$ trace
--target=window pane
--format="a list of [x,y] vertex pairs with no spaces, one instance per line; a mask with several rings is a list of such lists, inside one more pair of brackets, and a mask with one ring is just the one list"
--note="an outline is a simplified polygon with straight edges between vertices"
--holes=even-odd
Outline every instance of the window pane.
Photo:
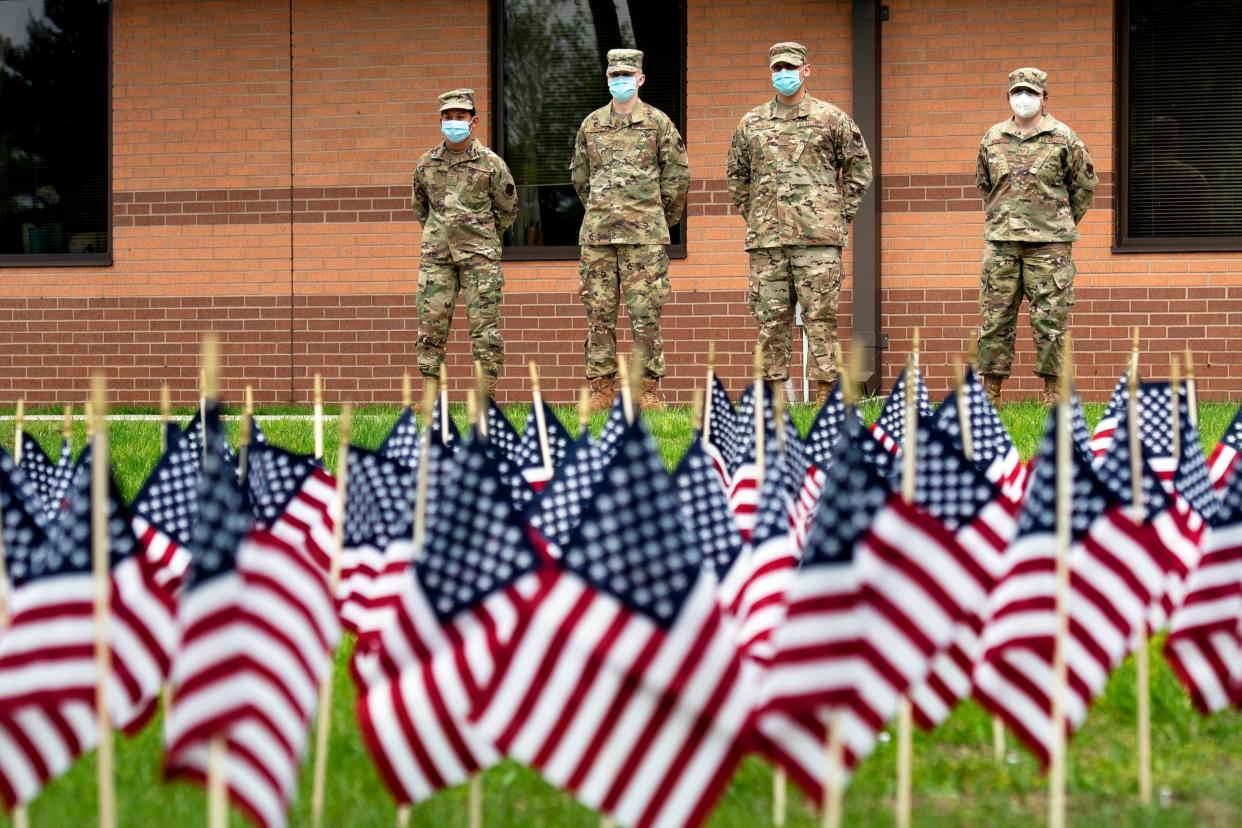
[[0,255],[103,253],[109,252],[108,118],[109,114],[109,1],[95,0],[0,0],[0,181]]
[[1129,238],[1242,236],[1242,133],[1242,96],[1235,87],[1242,72],[1242,5],[1233,0],[1132,0],[1129,9],[1129,116],[1128,131],[1129,168],[1126,172]]
[[[575,246],[584,210],[571,184],[569,169],[577,129],[586,115],[610,102],[605,75],[607,51],[614,48],[636,48],[644,51],[644,74],[648,77],[640,92],[641,99],[665,112],[685,135],[682,105],[684,82],[684,20],[681,4],[648,0],[503,0],[502,84],[497,111],[502,138],[500,152],[513,173],[519,194],[519,217],[504,238],[507,246]],[[680,225],[671,229],[673,244],[682,239]]]

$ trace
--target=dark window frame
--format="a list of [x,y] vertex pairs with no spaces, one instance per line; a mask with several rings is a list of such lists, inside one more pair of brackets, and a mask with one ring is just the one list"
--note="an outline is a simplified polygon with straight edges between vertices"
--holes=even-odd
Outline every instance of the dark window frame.
[[1129,131],[1130,97],[1129,58],[1130,41],[1129,22],[1131,6],[1130,0],[1123,0],[1115,4],[1115,76],[1117,80],[1115,97],[1116,141],[1114,156],[1117,160],[1113,177],[1114,235],[1112,253],[1168,253],[1229,252],[1242,250],[1242,236],[1219,236],[1213,237],[1189,236],[1145,237],[1137,238],[1129,236],[1129,197],[1130,139]]
[[[503,95],[505,30],[504,0],[490,0],[490,60],[491,148],[503,158],[504,142],[504,108],[501,100]],[[506,246],[502,249],[502,261],[561,261],[578,260],[580,256],[580,245]],[[688,139],[689,114],[687,109],[688,43],[688,3],[684,0],[677,0],[681,16],[682,33],[678,66],[678,87],[680,91],[680,105],[684,123],[679,127],[684,141]],[[688,257],[687,240],[688,242],[689,202],[680,223],[681,240],[666,246],[670,259],[684,259]]]
[[106,70],[107,101],[106,140],[107,169],[106,174],[108,251],[104,253],[0,254],[0,268],[25,267],[87,267],[110,266],[114,264],[115,237],[114,226],[113,159],[113,27],[115,2],[109,2],[108,7],[106,38],[107,65]]

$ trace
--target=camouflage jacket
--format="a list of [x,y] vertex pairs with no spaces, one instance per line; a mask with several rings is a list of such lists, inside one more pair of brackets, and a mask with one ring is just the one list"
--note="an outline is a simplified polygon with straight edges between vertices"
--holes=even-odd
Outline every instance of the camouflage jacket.
[[517,212],[517,199],[514,181],[504,161],[475,139],[459,159],[453,159],[443,142],[419,158],[413,180],[413,209],[423,226],[421,256],[429,261],[457,262],[478,254],[497,260],[501,257],[501,234],[514,222]]
[[665,113],[639,100],[630,115],[614,116],[610,104],[588,115],[579,128],[570,168],[572,181],[585,209],[578,242],[585,245],[630,244],[667,244],[670,240],[669,228],[680,221],[685,208],[690,178],[685,144],[676,127]]
[[1098,182],[1092,160],[1084,144],[1072,130],[1050,116],[1044,115],[1031,135],[1019,137],[1012,118],[993,126],[982,139],[977,160],[976,183],[982,194],[986,218],[985,239],[991,241],[1053,242],[1073,242],[1079,238],[1077,224],[1090,207]]
[[872,165],[862,134],[850,117],[833,105],[808,95],[794,108],[782,108],[775,99],[754,108],[744,116],[733,134],[727,161],[727,180],[731,196],[747,223],[746,249],[796,245],[845,246],[849,224],[853,219],[872,180]]

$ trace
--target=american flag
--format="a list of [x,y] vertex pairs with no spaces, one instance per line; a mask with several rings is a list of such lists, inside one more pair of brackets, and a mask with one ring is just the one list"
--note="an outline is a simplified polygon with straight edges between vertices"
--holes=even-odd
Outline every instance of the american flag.
[[749,541],[729,567],[717,570],[721,604],[738,623],[738,647],[744,656],[763,663],[771,658],[770,636],[785,618],[785,593],[797,567],[799,550],[791,531],[794,505],[789,493],[788,481],[796,473],[783,462],[789,455],[781,455],[773,444],[766,453],[765,468],[753,532]]
[[[1166,575],[1160,589],[1153,596],[1152,612],[1146,622],[1152,630],[1163,628],[1184,591],[1185,576],[1197,563],[1206,526],[1201,516],[1190,510],[1186,499],[1167,494],[1166,487],[1172,488],[1173,477],[1163,478],[1153,470],[1148,443],[1140,442],[1141,489],[1144,513],[1143,523],[1152,529],[1155,542],[1151,551]],[[1123,503],[1132,500],[1132,467],[1128,421],[1123,416],[1114,430],[1114,440],[1107,453],[1094,460],[1100,478]],[[1141,430],[1147,421],[1141,415],[1148,404],[1140,397],[1139,423]],[[1193,479],[1193,468],[1188,459],[1182,480]],[[1171,439],[1166,445],[1171,457]],[[1183,483],[1193,488],[1194,483]]]
[[[98,673],[95,659],[94,586],[91,514],[91,453],[88,448],[79,459],[65,496],[66,508],[55,521],[45,524],[31,506],[32,487],[6,454],[0,451],[0,506],[3,510],[6,558],[11,587],[9,606],[10,626],[0,634],[0,728],[19,749],[0,758],[0,789],[11,804],[29,801],[47,780],[64,771],[78,754],[97,745],[98,733],[93,721]],[[108,500],[108,516],[111,581],[109,638],[113,666],[107,687],[110,718],[115,725],[132,733],[141,728],[153,711],[166,674],[173,640],[173,605],[167,594],[155,583],[129,527],[129,519],[113,483]]]
[[[1136,626],[1148,616],[1153,600],[1162,588],[1164,573],[1151,550],[1158,548],[1150,527],[1134,523],[1123,500],[1103,483],[1093,468],[1089,449],[1075,440],[1071,456],[1071,548],[1069,554],[1070,587],[1068,596],[1069,636],[1065,644],[1068,681],[1064,705],[1068,734],[1083,724],[1091,701],[1102,691],[1111,672],[1131,652]],[[975,698],[1005,721],[1043,765],[1050,757],[1054,638],[1056,623],[1055,573],[1057,552],[1055,536],[1056,484],[1055,415],[1051,417],[1019,520],[1017,538],[1006,554],[1008,569],[989,598],[987,620],[982,636],[983,654],[974,671]]]
[[949,436],[960,451],[963,445],[959,400],[964,396],[971,436],[973,461],[985,472],[988,479],[997,485],[1005,496],[1016,502],[1020,502],[1024,493],[1027,470],[1003,423],[987,399],[985,390],[980,383],[972,367],[967,367],[961,390],[954,390],[937,408],[934,421],[937,428]]
[[[343,626],[351,632],[360,633],[382,627],[390,617],[409,576],[409,568],[414,557],[412,530],[413,507],[417,483],[417,472],[377,453],[350,446],[341,568],[336,597]],[[428,498],[434,498],[434,482],[428,478]],[[433,444],[432,449],[439,451],[443,448]]]
[[1213,451],[1209,460],[1209,466],[1212,483],[1217,490],[1224,489],[1228,484],[1242,451],[1242,407],[1240,407],[1234,417],[1222,438]]
[[964,614],[948,646],[935,654],[926,679],[916,684],[909,692],[916,723],[929,731],[944,721],[957,703],[969,696],[972,686],[971,671],[980,654],[979,634],[982,630],[986,598],[998,578],[1004,574],[1004,552],[1016,533],[1018,505],[1000,491],[978,464],[967,459],[952,437],[924,418],[919,425],[914,504],[950,531],[962,553],[956,568],[944,567],[928,573],[944,583],[956,578],[972,582],[956,593]]
[[[403,411],[378,449],[379,454],[389,459],[411,468],[417,468],[421,443],[421,430],[412,408],[407,407]],[[430,420],[430,431],[433,436],[433,444],[454,449],[458,440],[458,432],[450,417],[447,432],[442,429],[442,419],[439,399],[433,408]]]
[[707,436],[703,442],[703,448],[713,460],[723,488],[727,493],[732,474],[739,461],[740,445],[741,436],[739,418],[732,401],[718,375],[713,374],[709,405],[707,409],[704,430]]
[[[903,368],[887,398],[878,419],[869,427],[872,433],[889,452],[899,453],[904,439],[903,435],[905,426],[905,384],[907,380],[906,369]],[[925,384],[921,375],[916,369],[915,377],[916,383],[915,398],[919,416],[929,416],[933,413]]]
[[1220,711],[1231,704],[1242,707],[1242,475],[1233,475],[1221,491],[1223,504],[1214,517],[1211,530],[1205,538],[1202,557],[1186,582],[1186,597],[1173,614],[1170,634],[1165,646],[1165,655],[1175,674],[1188,691],[1197,709],[1204,715]]
[[[45,541],[37,546],[19,545],[5,554],[12,588],[9,601],[10,627],[0,641],[0,708],[11,712],[16,705],[72,700],[92,701],[95,697],[96,679],[91,517],[91,450],[82,452],[65,495],[67,507],[57,519],[47,524]],[[111,580],[111,646],[114,664],[109,686],[109,701],[114,724],[125,729],[140,727],[150,713],[167,673],[173,611],[172,599],[158,586],[129,526],[129,519],[114,482],[110,481],[108,515]]]
[[827,465],[824,492],[795,578],[786,591],[786,620],[771,634],[772,659],[766,674],[760,713],[757,717],[755,738],[760,749],[787,768],[791,778],[814,799],[821,799],[826,767],[824,745],[827,723],[835,716],[841,727],[846,768],[871,751],[876,733],[885,722],[870,702],[875,693],[887,693],[884,678],[875,674],[866,660],[863,646],[861,545],[874,520],[891,496],[891,486],[859,449],[864,440],[873,440],[856,414],[847,411],[841,427],[842,434]]
[[741,752],[754,691],[753,666],[743,662],[716,599],[715,580],[705,568],[694,537],[685,525],[676,487],[640,422],[632,426],[607,471],[600,489],[550,574],[546,591],[519,620],[518,629],[475,715],[480,731],[503,752],[539,770],[548,781],[572,792],[581,802],[630,826],[701,824],[733,772]]
[[500,450],[506,458],[513,459],[517,452],[521,439],[507,417],[494,400],[489,397],[487,403],[485,415],[486,421],[487,438],[494,448]]
[[[1140,382],[1136,413],[1139,417],[1139,433],[1153,471],[1169,487],[1177,463],[1173,453],[1173,427],[1171,413],[1171,390],[1168,382]],[[1091,437],[1091,446],[1097,465],[1114,443],[1118,429],[1127,420],[1129,368],[1123,375]]]
[[[198,522],[193,531],[194,561],[177,615],[182,637],[172,669],[174,704],[165,723],[165,776],[205,780],[211,741],[218,736],[226,745],[226,782],[231,798],[260,825],[282,825],[298,780],[298,770],[321,681],[331,666],[331,655],[339,635],[335,604],[329,588],[329,563],[336,509],[335,481],[314,460],[267,445],[250,445],[244,492],[238,487],[230,468],[217,459],[219,450],[207,452]],[[217,412],[208,413],[208,445],[221,444]]]
[[131,505],[134,531],[148,560],[155,567],[154,578],[173,595],[178,591],[191,560],[191,533],[198,516],[198,489],[202,471],[202,442],[199,430],[193,423],[184,431],[170,423],[166,431],[167,448]]
[[541,570],[548,564],[511,501],[493,458],[479,440],[470,440],[447,467],[439,496],[428,502],[426,542],[414,566],[406,572],[391,620],[360,638],[351,668],[360,692],[356,709],[363,738],[384,781],[398,803],[420,802],[441,789],[458,784],[498,760],[499,753],[466,722],[472,704],[492,678],[498,656],[507,647],[527,595],[538,592]]
[[[552,476],[545,468],[538,432],[538,424],[533,408],[527,419],[520,440],[512,456],[513,461],[535,492],[542,491]],[[549,456],[553,471],[563,462],[569,447],[573,440],[550,407],[541,400]]]
[[[97,726],[93,703],[82,701],[66,701],[42,705],[25,705],[11,712],[0,712],[0,800],[7,810],[31,801],[48,782],[67,770],[78,757],[97,743]],[[46,541],[46,529],[42,512],[35,504],[36,495],[33,484],[15,466],[7,454],[0,452],[0,511],[3,515],[4,546],[9,556],[29,560]],[[0,618],[0,641],[4,636],[7,622]]]
[[680,494],[684,520],[695,536],[706,566],[712,569],[719,579],[728,570],[743,550],[743,542],[725,495],[721,489],[715,463],[704,449],[701,434],[696,434],[679,463],[673,475]]
[[35,494],[47,520],[52,521],[65,509],[64,498],[75,469],[71,453],[71,446],[68,440],[63,441],[57,462],[53,464],[40,445],[30,434],[21,431],[22,449],[21,468],[25,476],[33,485]]
[[799,495],[798,512],[795,523],[795,540],[800,548],[805,545],[806,537],[814,518],[814,511],[822,492],[827,470],[832,461],[833,453],[841,434],[846,413],[844,399],[838,380],[828,399],[820,408],[809,429],[803,445],[804,455],[807,467],[802,490]]
[[808,431],[805,441],[807,458],[810,465],[821,472],[826,472],[831,462],[834,450],[841,435],[846,413],[846,408],[840,384],[838,380],[825,404],[820,408]]
[[628,437],[630,429],[626,422],[621,404],[618,399],[605,423],[598,439],[592,442],[585,433],[571,445],[558,472],[549,484],[527,508],[526,515],[529,522],[548,541],[550,553],[557,557],[584,513],[597,488],[603,479],[606,468]]
[[[727,493],[730,505],[744,540],[749,541],[755,524],[759,500],[758,449],[755,418],[755,388],[753,384],[747,386],[740,401],[737,421],[736,464],[730,471]],[[764,410],[764,435],[765,445],[770,446],[776,441],[776,425],[771,385],[765,383],[763,392]],[[794,434],[800,445],[801,441],[794,428]]]

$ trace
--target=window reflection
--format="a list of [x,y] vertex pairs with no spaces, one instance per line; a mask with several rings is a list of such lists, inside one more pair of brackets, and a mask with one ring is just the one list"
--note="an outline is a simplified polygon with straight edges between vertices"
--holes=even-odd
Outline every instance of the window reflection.
[[[684,77],[683,55],[684,19],[681,4],[648,0],[503,0],[502,80],[496,114],[503,145],[495,148],[510,167],[519,191],[519,216],[504,238],[506,247],[576,246],[584,210],[570,182],[569,165],[577,129],[587,115],[610,101],[605,78],[605,54],[614,47],[643,49],[646,80],[639,97],[665,112],[684,134],[683,99]],[[681,240],[680,224],[672,229],[673,244]]]
[[110,250],[108,161],[109,141],[108,37],[110,6],[108,0],[0,0],[0,173],[0,256],[24,255],[105,254]]

